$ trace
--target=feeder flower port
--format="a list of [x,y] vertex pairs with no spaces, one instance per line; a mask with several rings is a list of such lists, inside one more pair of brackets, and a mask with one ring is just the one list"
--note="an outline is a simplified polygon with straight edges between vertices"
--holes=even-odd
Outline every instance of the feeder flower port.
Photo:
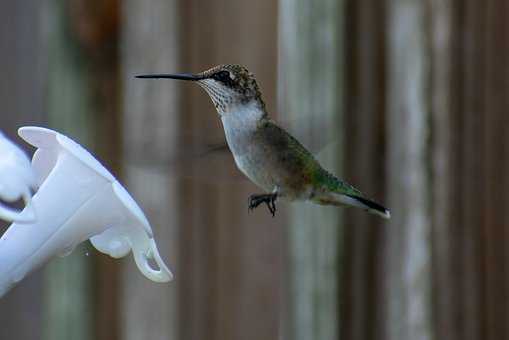
[[[31,223],[14,222],[0,239],[0,296],[4,295],[8,290],[32,271],[47,262],[55,255],[66,256],[80,243],[88,239],[96,249],[115,258],[123,257],[132,250],[137,267],[149,279],[156,282],[166,282],[172,280],[172,274],[159,255],[150,225],[140,208],[124,188],[94,157],[78,144],[67,137],[54,131],[38,127],[22,127],[18,132],[23,139],[37,148],[32,160],[32,166],[36,175],[36,183],[39,188],[25,210],[32,208],[37,212],[36,220]],[[152,259],[159,268],[155,269],[148,263]]]

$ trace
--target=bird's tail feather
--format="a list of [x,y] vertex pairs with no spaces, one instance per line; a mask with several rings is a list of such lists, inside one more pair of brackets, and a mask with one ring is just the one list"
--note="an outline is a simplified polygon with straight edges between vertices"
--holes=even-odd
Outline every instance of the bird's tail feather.
[[391,215],[389,210],[381,205],[371,200],[364,198],[360,196],[345,194],[335,194],[339,201],[339,203],[360,208],[365,210],[371,213],[382,217],[386,219],[390,219]]

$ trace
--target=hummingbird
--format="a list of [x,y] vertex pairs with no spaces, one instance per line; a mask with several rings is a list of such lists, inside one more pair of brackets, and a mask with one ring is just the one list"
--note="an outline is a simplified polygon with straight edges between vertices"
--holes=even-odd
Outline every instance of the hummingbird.
[[290,201],[309,201],[320,205],[349,206],[360,208],[387,219],[390,219],[390,211],[374,201],[365,197],[362,193],[351,185],[339,179],[321,166],[310,151],[303,146],[299,141],[273,121],[268,113],[255,77],[244,66],[227,64],[214,67],[201,73],[157,74],[137,75],[136,78],[167,79],[184,80],[194,82],[201,86],[210,97],[222,122],[227,144],[240,171],[265,192],[250,195],[247,209],[252,210],[265,203],[270,213],[275,216],[277,200],[281,198]]

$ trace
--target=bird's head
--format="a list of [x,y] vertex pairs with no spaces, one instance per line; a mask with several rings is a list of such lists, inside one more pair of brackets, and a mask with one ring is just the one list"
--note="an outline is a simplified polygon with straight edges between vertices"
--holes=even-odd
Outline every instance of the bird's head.
[[261,98],[261,94],[255,79],[254,75],[241,65],[220,65],[200,73],[194,74],[185,73],[181,74],[161,74],[139,75],[135,77],[140,78],[163,78],[193,81],[200,85],[209,95],[217,110],[220,115],[227,113],[232,110],[241,105],[254,104],[260,106],[260,109],[264,110],[264,104]]

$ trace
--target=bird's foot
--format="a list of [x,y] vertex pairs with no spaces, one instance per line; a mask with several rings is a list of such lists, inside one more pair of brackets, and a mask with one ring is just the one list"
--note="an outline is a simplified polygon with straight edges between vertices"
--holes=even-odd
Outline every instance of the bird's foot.
[[261,203],[265,203],[273,217],[275,216],[276,208],[275,201],[276,203],[277,197],[277,193],[273,193],[271,194],[263,194],[251,195],[249,198],[248,208],[249,210],[250,211],[258,207]]

